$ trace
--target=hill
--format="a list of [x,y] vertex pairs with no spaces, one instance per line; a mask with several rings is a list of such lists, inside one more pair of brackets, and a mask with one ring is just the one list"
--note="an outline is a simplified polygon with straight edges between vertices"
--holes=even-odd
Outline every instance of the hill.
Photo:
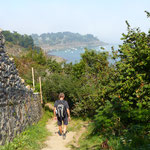
[[[26,34],[23,35],[15,31],[13,32],[11,32],[7,30],[3,31],[2,32],[3,36],[4,35],[6,43],[5,41],[5,49],[9,56],[16,57],[21,57],[28,54],[31,50],[34,51],[38,52],[43,51],[40,47],[35,46],[35,45],[33,41],[32,37]],[[57,62],[61,62],[66,61],[62,58],[57,56],[46,56],[48,57],[52,59],[52,60],[56,60]]]
[[13,32],[11,32],[7,30],[6,31],[2,31],[2,33],[4,36],[7,42],[10,42],[16,45],[18,45],[25,48],[34,48],[34,44],[33,40],[31,36],[25,34],[23,35],[20,34],[15,31]]
[[32,37],[25,34],[23,35],[18,33],[14,31],[15,32],[11,32],[7,30],[3,31],[2,32],[3,36],[4,35],[6,43],[5,44],[5,49],[9,55],[10,56],[18,56],[16,57],[24,55],[29,49],[38,50],[41,48],[35,46],[33,41]]
[[78,33],[66,32],[59,32],[57,33],[44,33],[40,35],[34,34],[31,35],[34,41],[34,44],[37,46],[39,46],[46,50],[60,49],[71,48],[81,47],[96,46],[100,46],[105,45],[107,44],[101,41],[96,37],[91,34],[82,35]]
[[5,45],[5,49],[9,56],[14,56],[19,57],[27,53],[28,50],[25,48],[19,45],[14,44],[11,42],[6,42]]

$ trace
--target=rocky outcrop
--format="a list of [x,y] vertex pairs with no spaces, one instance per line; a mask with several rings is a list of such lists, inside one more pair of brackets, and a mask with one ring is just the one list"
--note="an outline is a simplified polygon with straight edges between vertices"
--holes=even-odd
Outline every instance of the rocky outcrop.
[[4,38],[0,32],[0,145],[4,145],[6,141],[12,141],[12,140],[16,135],[20,133],[28,126],[34,123],[38,122],[42,115],[42,109],[39,96],[37,92],[35,95],[32,90],[28,90],[22,81],[23,80],[19,77],[18,72],[15,65],[5,52],[4,42],[5,42]]

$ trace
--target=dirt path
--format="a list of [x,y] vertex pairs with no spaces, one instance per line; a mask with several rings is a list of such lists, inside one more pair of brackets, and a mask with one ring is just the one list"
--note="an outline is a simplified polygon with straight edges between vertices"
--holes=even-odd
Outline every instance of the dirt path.
[[53,135],[49,136],[45,142],[45,143],[47,146],[48,147],[41,149],[44,150],[72,150],[68,147],[65,146],[70,142],[73,141],[74,137],[76,134],[76,132],[71,132],[73,131],[68,132],[65,140],[63,140],[62,136],[59,136],[58,133],[58,128],[56,124],[56,121],[51,119],[52,120],[49,120],[47,124],[47,128],[52,134]]

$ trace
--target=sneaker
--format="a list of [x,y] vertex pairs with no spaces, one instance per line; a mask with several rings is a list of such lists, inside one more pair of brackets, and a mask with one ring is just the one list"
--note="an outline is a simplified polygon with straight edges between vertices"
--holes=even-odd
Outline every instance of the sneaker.
[[63,138],[65,141],[66,137],[66,133],[63,133]]

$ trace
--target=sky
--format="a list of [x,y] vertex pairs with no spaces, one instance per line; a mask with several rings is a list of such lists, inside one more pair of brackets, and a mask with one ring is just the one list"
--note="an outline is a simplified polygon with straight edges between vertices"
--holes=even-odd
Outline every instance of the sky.
[[0,0],[0,27],[4,30],[16,31],[22,34],[29,34],[36,33],[38,34],[56,32],[61,32],[68,31],[83,34],[92,34],[97,37],[102,41],[109,43],[121,43],[120,38],[122,37],[122,33],[127,33],[127,27],[124,20],[128,20],[129,24],[133,27],[140,27],[142,31],[147,32],[150,27],[150,19],[147,19],[146,15],[144,12],[145,10],[150,11],[150,0]]

